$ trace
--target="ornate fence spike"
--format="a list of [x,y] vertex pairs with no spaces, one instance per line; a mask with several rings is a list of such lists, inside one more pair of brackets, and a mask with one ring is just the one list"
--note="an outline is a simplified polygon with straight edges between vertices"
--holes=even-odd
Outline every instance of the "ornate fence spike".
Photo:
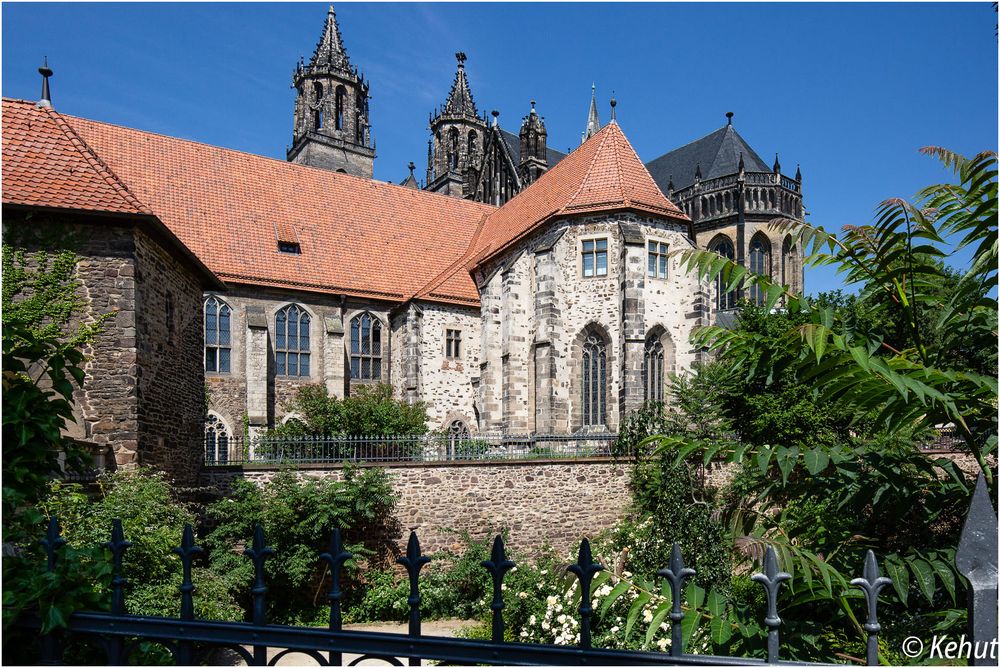
[[[267,558],[275,554],[274,550],[266,545],[262,526],[258,522],[255,526],[252,547],[244,550],[244,555],[253,561],[255,576],[255,581],[252,590],[253,600],[253,625],[262,626],[266,624],[266,596],[268,589],[266,582],[264,565]],[[267,665],[267,646],[253,645],[254,665]]]
[[764,587],[767,598],[768,609],[765,623],[768,628],[768,636],[767,645],[768,663],[777,663],[779,651],[779,628],[781,620],[777,613],[777,596],[781,584],[791,578],[790,573],[779,571],[776,555],[772,546],[768,546],[764,559],[764,569],[763,573],[752,574],[752,580],[759,583]]
[[566,570],[573,573],[577,576],[581,589],[581,596],[580,605],[578,610],[581,616],[580,631],[580,647],[586,649],[591,648],[591,631],[590,624],[593,611],[590,588],[594,576],[605,568],[599,563],[593,561],[589,540],[585,537],[580,544],[577,562],[568,566]]
[[864,625],[864,630],[868,633],[867,648],[867,665],[873,666],[878,664],[878,653],[877,636],[881,629],[880,625],[877,620],[877,610],[878,596],[881,589],[893,583],[890,578],[881,576],[874,552],[868,549],[863,568],[863,577],[851,579],[851,585],[860,588],[864,593],[867,604],[867,619]]
[[695,570],[684,566],[681,552],[678,542],[673,542],[670,563],[669,567],[657,571],[658,576],[666,578],[670,583],[672,598],[672,608],[669,616],[671,621],[671,656],[679,656],[683,655],[683,638],[681,622],[683,621],[684,614],[681,608],[681,597],[685,580],[696,574]]
[[338,631],[342,629],[342,622],[340,601],[342,597],[340,586],[341,571],[345,562],[353,558],[353,554],[343,549],[341,532],[339,528],[333,528],[331,535],[328,550],[320,555],[320,559],[328,564],[331,574],[331,586],[327,596],[330,606],[329,629]]
[[112,523],[111,540],[102,545],[111,551],[113,560],[113,568],[111,585],[112,589],[112,613],[118,615],[125,614],[124,603],[124,587],[127,582],[126,578],[122,576],[122,561],[125,550],[133,545],[130,541],[125,540],[121,520],[113,518]]
[[183,531],[181,545],[172,549],[171,552],[180,556],[182,562],[183,574],[182,583],[180,587],[181,599],[181,620],[194,620],[193,592],[195,588],[192,581],[192,563],[195,555],[203,553],[204,549],[195,544],[193,530],[191,524],[185,524]]
[[515,563],[507,559],[504,544],[501,536],[497,535],[494,540],[490,560],[486,560],[480,563],[490,572],[493,583],[493,599],[491,603],[492,617],[492,642],[503,642],[504,632],[504,623],[502,613],[504,606],[502,595],[502,583],[507,572],[515,567]]
[[[983,474],[980,472],[956,552],[956,564],[958,571],[969,581],[968,600],[968,628],[975,647],[990,647],[997,637],[998,549],[998,527],[997,518]],[[996,657],[976,658],[975,651],[969,661],[970,665],[996,665]]]
[[406,555],[397,559],[397,563],[403,565],[408,573],[410,585],[410,594],[408,600],[410,608],[409,631],[410,635],[420,636],[420,600],[418,579],[421,568],[430,562],[429,558],[422,555],[419,541],[415,532],[411,531],[407,547]]
[[66,540],[61,536],[61,529],[57,517],[53,515],[50,519],[48,525],[45,538],[40,541],[47,555],[47,569],[50,573],[55,570],[59,549],[66,544]]

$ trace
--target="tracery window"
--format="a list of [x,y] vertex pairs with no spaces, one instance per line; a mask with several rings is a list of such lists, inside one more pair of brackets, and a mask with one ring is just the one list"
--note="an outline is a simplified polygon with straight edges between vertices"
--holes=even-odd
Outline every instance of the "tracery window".
[[209,414],[206,419],[204,429],[205,451],[205,459],[206,463],[226,464],[228,460],[228,453],[230,436],[227,427],[217,415],[213,414]]
[[581,382],[582,422],[583,426],[601,426],[606,424],[607,402],[606,371],[607,362],[605,342],[597,333],[590,333],[583,344]]
[[323,88],[321,83],[315,81],[314,86],[314,101],[315,107],[313,111],[313,125],[316,130],[322,129],[323,125],[322,100],[323,96]]
[[468,138],[468,155],[471,162],[476,154],[477,150],[477,141],[478,139],[476,131],[470,131]]
[[209,372],[230,373],[231,369],[231,310],[229,306],[215,297],[209,297],[204,305],[205,370]]
[[355,317],[351,321],[351,379],[356,380],[380,380],[382,376],[381,362],[382,362],[381,322],[370,313],[366,312]]
[[[749,249],[748,267],[750,272],[768,277],[770,277],[770,245],[762,236],[758,235],[752,239]],[[764,289],[755,283],[750,287],[749,294],[750,300],[758,306],[763,305],[766,301],[766,293]]]
[[608,243],[607,239],[591,239],[582,242],[582,251],[583,273],[584,277],[606,276],[608,272],[608,253],[607,251]]
[[342,86],[337,86],[335,94],[335,130],[342,130],[344,125],[345,104],[346,96],[346,89]]
[[448,451],[449,459],[458,457],[461,453],[461,445],[470,439],[470,431],[464,422],[460,420],[456,420],[451,422],[448,428]]
[[[726,283],[721,273],[716,278],[716,303],[717,309],[721,311],[732,309],[736,307],[738,293],[735,289],[730,291],[725,291]],[[724,237],[713,245],[712,250],[721,256],[730,260],[733,260],[735,256],[734,248],[731,242]]]
[[278,376],[310,376],[310,339],[309,328],[311,319],[308,313],[299,306],[292,304],[278,311],[275,317],[275,348],[276,372]]
[[457,128],[451,128],[449,132],[450,140],[450,144],[449,165],[450,169],[457,169],[459,164],[459,132]]
[[643,380],[645,401],[664,402],[665,358],[664,347],[659,337],[654,333],[647,338],[644,351],[643,374]]

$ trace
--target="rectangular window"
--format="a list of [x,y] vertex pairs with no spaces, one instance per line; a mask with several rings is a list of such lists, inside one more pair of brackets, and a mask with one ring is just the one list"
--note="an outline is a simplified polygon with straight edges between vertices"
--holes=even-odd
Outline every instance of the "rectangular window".
[[582,246],[583,277],[592,277],[607,276],[608,270],[607,239],[594,239],[583,241]]
[[657,241],[648,241],[648,277],[667,279],[667,266],[668,246],[666,243]]
[[446,357],[450,359],[459,359],[461,356],[461,330],[448,329],[446,332]]

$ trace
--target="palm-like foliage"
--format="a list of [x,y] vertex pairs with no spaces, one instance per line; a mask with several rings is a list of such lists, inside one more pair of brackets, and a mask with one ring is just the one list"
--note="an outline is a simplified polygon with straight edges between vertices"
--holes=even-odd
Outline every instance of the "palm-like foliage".
[[[784,219],[773,220],[771,226],[802,244],[809,266],[834,265],[847,284],[860,287],[859,300],[879,320],[903,322],[904,342],[888,341],[883,334],[860,330],[831,308],[819,307],[807,299],[710,251],[686,250],[679,253],[683,265],[710,281],[721,275],[728,289],[757,285],[765,295],[768,310],[782,302],[789,312],[804,315],[805,323],[788,332],[777,348],[757,335],[711,326],[696,333],[696,343],[719,352],[721,360],[735,370],[754,375],[761,366],[780,364],[817,389],[823,400],[835,403],[844,414],[878,422],[890,428],[953,423],[963,436],[995,494],[996,482],[987,458],[997,444],[997,379],[995,374],[997,337],[997,156],[991,151],[969,158],[931,146],[921,152],[938,158],[957,175],[958,183],[934,185],[919,192],[915,203],[893,198],[882,203],[873,225],[845,226],[839,235],[805,223]],[[973,250],[973,258],[948,295],[939,289],[945,271],[943,261],[966,248]],[[961,353],[988,350],[989,369],[971,368]]]

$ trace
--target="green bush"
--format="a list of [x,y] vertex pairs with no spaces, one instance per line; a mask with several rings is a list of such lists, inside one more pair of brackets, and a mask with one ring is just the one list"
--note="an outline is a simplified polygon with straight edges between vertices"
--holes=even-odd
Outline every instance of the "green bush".
[[269,597],[269,619],[280,624],[314,619],[323,614],[317,606],[324,603],[329,571],[317,556],[327,548],[332,529],[340,527],[347,550],[355,555],[355,559],[347,562],[347,589],[353,586],[351,574],[363,560],[376,567],[387,564],[395,551],[394,540],[399,530],[392,513],[396,500],[388,474],[382,469],[345,467],[341,481],[303,478],[289,471],[281,472],[263,487],[241,480],[234,481],[231,495],[209,506],[206,513],[215,526],[203,542],[210,552],[211,568],[246,609],[250,609],[254,566],[242,553],[252,540],[255,524],[262,524],[267,544],[275,550],[275,555],[266,561],[266,572],[270,589],[281,594]]
[[360,385],[353,389],[351,395],[343,399],[330,396],[324,384],[302,386],[285,408],[299,417],[269,431],[267,435],[281,437],[326,436],[382,436],[417,435],[427,433],[427,415],[425,402],[408,403],[394,398],[392,386],[380,383],[372,385]]

